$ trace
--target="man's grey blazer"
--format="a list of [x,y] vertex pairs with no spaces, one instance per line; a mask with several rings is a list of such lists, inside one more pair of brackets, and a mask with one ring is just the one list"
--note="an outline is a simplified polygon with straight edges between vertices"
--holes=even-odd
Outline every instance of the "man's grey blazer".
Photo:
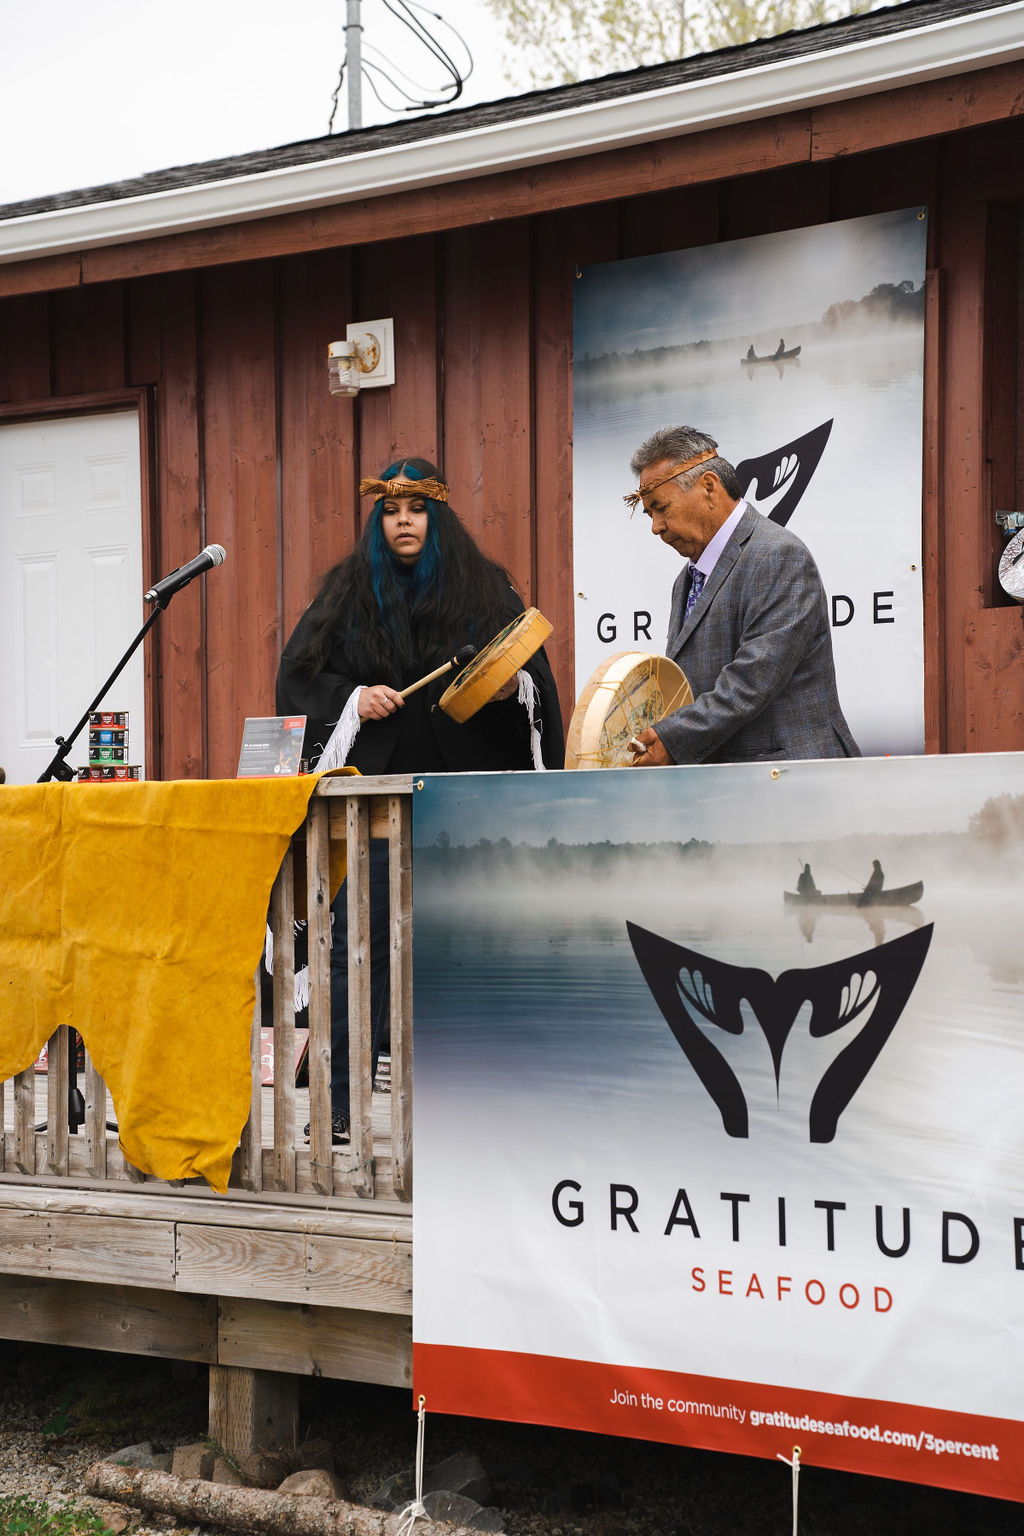
[[769,520],[748,504],[686,621],[683,617],[691,579],[689,562],[674,583],[666,653],[685,672],[694,694],[694,703],[656,723],[656,731],[675,763],[824,758],[861,755],[841,710],[837,691],[826,598],[818,570],[806,545],[795,534]]

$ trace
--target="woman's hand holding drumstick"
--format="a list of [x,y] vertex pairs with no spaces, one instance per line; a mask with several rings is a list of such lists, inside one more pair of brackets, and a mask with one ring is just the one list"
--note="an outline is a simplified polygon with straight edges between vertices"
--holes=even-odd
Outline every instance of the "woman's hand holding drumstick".
[[475,646],[467,645],[446,662],[401,691],[396,690],[386,685],[376,685],[362,688],[357,706],[361,719],[385,719],[402,707],[407,697],[454,668],[465,666],[476,654]]
[[356,705],[361,720],[379,720],[386,719],[405,704],[402,694],[389,686],[383,685],[363,686]]

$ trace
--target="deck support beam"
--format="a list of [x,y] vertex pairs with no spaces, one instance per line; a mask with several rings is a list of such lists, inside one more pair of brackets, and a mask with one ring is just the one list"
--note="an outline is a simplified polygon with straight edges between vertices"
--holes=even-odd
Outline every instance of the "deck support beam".
[[209,1380],[209,1433],[211,1438],[233,1456],[260,1451],[277,1451],[297,1446],[299,1377],[288,1374],[236,1366],[211,1365]]

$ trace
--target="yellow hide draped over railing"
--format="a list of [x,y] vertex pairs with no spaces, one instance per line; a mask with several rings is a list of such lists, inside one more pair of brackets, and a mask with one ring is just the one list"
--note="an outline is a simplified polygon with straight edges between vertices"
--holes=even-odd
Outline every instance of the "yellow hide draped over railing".
[[[271,888],[292,834],[302,822],[318,776],[293,778],[105,785],[65,784],[0,788],[0,1081],[28,1068],[58,1024],[77,1028],[112,1096],[123,1151],[134,1166],[163,1180],[202,1175],[220,1193],[227,1188],[231,1159],[247,1118],[251,1094],[250,1039],[254,1002],[254,975],[262,951]],[[330,871],[333,891],[344,874],[342,844]]]

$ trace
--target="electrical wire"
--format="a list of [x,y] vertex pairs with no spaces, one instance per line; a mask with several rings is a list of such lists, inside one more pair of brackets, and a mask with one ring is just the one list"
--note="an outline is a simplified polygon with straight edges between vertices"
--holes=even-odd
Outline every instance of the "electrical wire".
[[[441,87],[454,92],[443,101],[435,103],[422,102],[423,106],[448,104],[457,99],[473,69],[473,61],[470,49],[456,29],[438,13],[430,10],[416,0],[381,0],[386,9],[404,24],[452,77],[452,87]],[[429,29],[413,12],[413,7],[441,23],[458,39],[469,60],[469,69],[463,74],[455,64],[449,53]]]
[[[362,47],[362,51],[364,59],[368,53],[374,56],[371,60],[386,73],[389,61],[382,51],[364,40]],[[395,64],[390,64],[391,75],[399,76],[417,91],[422,93],[423,86]]]
[[339,70],[337,83],[331,95],[332,106],[329,118],[327,131],[328,135],[332,135],[334,121],[339,105],[339,98],[343,83],[347,60],[343,60]]
[[[385,7],[409,28],[420,42],[442,62],[455,79],[464,81],[469,78],[473,68],[472,54],[460,33],[438,12],[433,11],[416,0],[383,0]],[[414,10],[421,11],[448,29],[457,39],[466,53],[470,68],[464,73],[458,69],[444,45],[436,38],[419,18],[413,14]],[[401,7],[403,14],[395,10],[395,4]]]
[[[396,81],[392,80],[386,70],[363,57],[362,64],[362,74],[377,100],[388,112],[397,112],[403,110],[414,110],[425,105],[419,100],[409,95]],[[375,74],[380,75],[402,95],[406,97],[406,102],[412,104],[404,106],[400,103],[390,103],[381,95],[373,76]]]
[[[381,106],[388,112],[425,110],[449,105],[458,99],[475,66],[470,48],[458,30],[440,14],[415,0],[382,0],[385,9],[399,21],[440,65],[451,81],[438,87],[439,97],[427,99],[427,87],[390,62],[379,48],[371,48],[384,62],[380,64],[363,56],[361,73]],[[445,28],[458,42],[466,56],[468,67],[459,68],[446,47],[415,12],[428,16]],[[331,97],[332,105],[328,125],[328,135],[333,133],[348,57],[340,65],[337,83]],[[392,104],[381,95],[375,75],[392,87],[405,101]],[[412,95],[393,77],[398,75],[420,95]],[[363,41],[363,51],[372,46]]]

